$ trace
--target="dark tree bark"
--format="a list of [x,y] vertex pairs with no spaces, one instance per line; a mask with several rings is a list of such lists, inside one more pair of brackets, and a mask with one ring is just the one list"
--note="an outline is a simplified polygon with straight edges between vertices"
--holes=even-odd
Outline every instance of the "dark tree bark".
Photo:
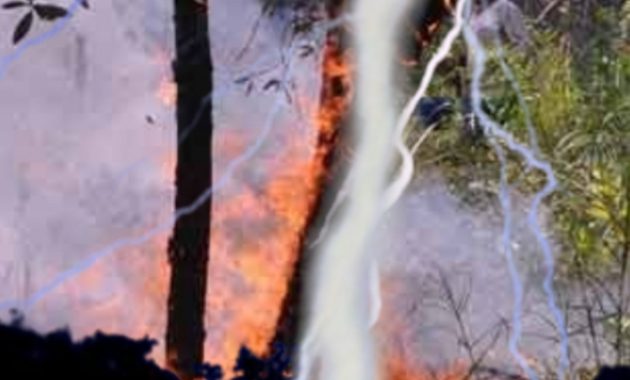
[[[211,159],[212,133],[211,106],[203,104],[203,99],[212,92],[212,66],[209,43],[207,11],[204,6],[192,0],[174,0],[175,12],[175,33],[176,55],[173,68],[178,93],[176,110],[178,145],[177,155],[175,208],[180,209],[191,205],[211,187],[212,170]],[[209,257],[209,244],[211,200],[208,196],[200,206],[188,213],[184,213],[176,222],[168,248],[168,256],[171,272],[168,302],[166,341],[167,364],[183,380],[189,380],[195,377],[196,366],[203,364],[203,357],[205,301],[207,286],[207,272]]]

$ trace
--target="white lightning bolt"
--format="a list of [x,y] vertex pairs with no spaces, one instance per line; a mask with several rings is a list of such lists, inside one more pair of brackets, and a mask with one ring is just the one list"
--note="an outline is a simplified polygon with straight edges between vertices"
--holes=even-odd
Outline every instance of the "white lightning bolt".
[[[405,144],[403,136],[404,131],[417,107],[418,103],[424,96],[431,82],[437,67],[451,51],[453,43],[461,33],[464,21],[464,7],[468,0],[458,1],[455,13],[455,23],[442,42],[435,54],[428,63],[418,88],[413,97],[408,101],[401,114],[396,125],[396,148],[400,154],[402,160],[399,175],[386,191],[384,198],[384,209],[387,210],[398,200],[408,185],[412,177],[414,165],[413,160],[412,153]],[[420,139],[425,140],[422,136]]]
[[391,139],[396,120],[393,110],[392,97],[391,68],[394,54],[395,30],[409,0],[399,0],[384,2],[380,0],[363,0],[358,2],[354,18],[357,32],[358,76],[358,105],[359,113],[355,127],[359,137],[359,145],[346,186],[349,199],[347,211],[342,215],[336,228],[318,253],[313,282],[311,286],[311,318],[299,351],[298,380],[306,380],[312,376],[313,359],[320,359],[317,379],[336,380],[370,380],[379,378],[379,370],[370,328],[377,320],[380,307],[380,297],[378,293],[378,269],[366,246],[369,236],[382,212],[380,199],[388,168]]
[[[382,211],[386,211],[398,200],[409,183],[413,173],[413,154],[426,138],[434,126],[430,127],[419,139],[414,145],[411,151],[406,147],[403,137],[403,133],[420,100],[425,94],[431,82],[437,67],[449,53],[455,40],[461,33],[463,22],[463,14],[464,6],[467,0],[463,0],[458,3],[455,16],[455,23],[430,61],[420,83],[419,87],[414,95],[407,103],[398,119],[395,128],[395,145],[403,160],[399,176],[387,190],[384,197],[385,201]],[[317,349],[316,344],[316,338],[321,332],[322,318],[318,317],[310,326],[300,348],[298,380],[306,380],[311,372],[312,351]],[[368,326],[373,327],[378,320],[382,304],[379,281],[378,265],[375,257],[368,257],[369,273],[368,281],[370,292],[369,317]],[[350,193],[348,189],[354,178],[355,172],[353,167],[344,182],[326,218],[323,226],[317,239],[312,243],[311,247],[322,242],[327,233],[331,222],[331,218],[343,201]]]

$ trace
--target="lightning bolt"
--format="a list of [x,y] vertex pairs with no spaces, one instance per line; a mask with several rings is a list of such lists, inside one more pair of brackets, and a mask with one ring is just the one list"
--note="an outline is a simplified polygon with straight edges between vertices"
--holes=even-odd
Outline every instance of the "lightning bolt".
[[428,63],[418,88],[413,96],[407,103],[400,115],[396,127],[396,135],[395,146],[401,157],[402,161],[399,172],[397,177],[386,191],[384,198],[384,209],[387,210],[400,198],[412,178],[414,165],[413,160],[412,153],[407,147],[403,139],[404,131],[417,107],[419,102],[425,94],[431,82],[437,67],[451,51],[453,43],[461,33],[464,21],[463,15],[464,11],[464,7],[468,0],[458,1],[455,13],[455,23],[440,45],[438,50]]
[[[407,121],[396,120],[390,100],[391,85],[389,76],[395,25],[409,2],[404,1],[384,2],[377,0],[365,0],[358,2],[356,20],[359,65],[358,88],[359,125],[355,126],[360,136],[359,148],[351,170],[337,199],[345,195],[349,198],[348,208],[341,218],[339,224],[318,253],[312,292],[312,315],[299,351],[298,380],[306,380],[311,374],[313,359],[320,359],[321,378],[351,380],[375,379],[379,376],[370,331],[378,319],[381,306],[379,287],[378,266],[372,254],[366,251],[366,243],[373,228],[384,210],[381,187],[384,183],[389,161],[389,143],[394,143],[407,164],[413,165],[411,157],[400,136],[413,110],[413,104],[407,108]],[[397,199],[404,187],[396,183],[386,198],[385,209]],[[366,279],[368,283],[367,290],[361,286]],[[391,137],[396,141],[390,141],[390,124],[393,128]],[[367,305],[367,314],[361,313]],[[333,209],[340,203],[336,200]],[[424,87],[429,86],[425,78]]]
[[[513,151],[519,154],[527,163],[530,167],[541,170],[547,178],[547,184],[534,196],[528,215],[528,224],[536,239],[543,253],[547,270],[543,285],[548,301],[548,306],[554,318],[561,337],[561,357],[557,373],[558,379],[563,379],[565,370],[568,366],[568,339],[562,314],[557,306],[553,289],[554,261],[550,246],[541,229],[537,219],[538,212],[540,205],[545,198],[554,191],[557,184],[553,171],[549,163],[538,159],[532,151],[525,146],[515,141],[514,137],[492,120],[481,108],[481,99],[480,82],[485,69],[486,53],[474,32],[469,25],[465,25],[464,34],[469,50],[474,55],[474,62],[471,95],[474,113],[480,120],[486,133],[492,137],[500,139]],[[518,343],[521,331],[520,312],[520,304],[522,300],[522,287],[520,283],[509,245],[511,231],[509,191],[505,180],[505,160],[504,155],[498,144],[494,143],[502,168],[501,201],[505,217],[503,240],[505,252],[508,259],[513,282],[516,303],[513,316],[514,329],[510,339],[510,349],[519,364],[532,380],[538,378],[518,350]]]
[[[406,147],[403,137],[404,129],[408,124],[418,103],[425,94],[431,82],[437,67],[449,53],[455,40],[461,33],[463,25],[463,17],[464,5],[467,0],[461,0],[457,6],[455,16],[455,23],[428,64],[417,90],[413,97],[409,100],[399,117],[395,127],[395,146],[402,159],[402,164],[398,177],[385,192],[384,199],[383,212],[390,208],[400,197],[410,181],[413,173],[413,162],[412,155],[426,138],[434,126],[427,130],[414,145],[411,151]],[[322,318],[317,318],[311,325],[301,344],[299,355],[298,372],[298,380],[306,380],[311,371],[312,352],[320,347],[316,344],[317,337],[321,332],[323,323]],[[382,305],[382,301],[380,293],[379,276],[377,260],[372,257],[368,257],[369,273],[368,277],[370,302],[369,309],[369,319],[368,324],[371,329],[377,323]],[[353,167],[341,187],[330,210],[326,216],[324,224],[317,238],[311,245],[312,247],[322,242],[330,227],[332,217],[342,202],[350,193],[349,188],[355,176],[355,167]]]
[[[428,63],[417,90],[406,104],[396,123],[395,146],[402,159],[401,166],[397,177],[386,191],[384,198],[384,210],[389,209],[400,197],[408,185],[412,177],[414,165],[413,160],[413,154],[427,137],[434,126],[427,129],[414,145],[412,149],[408,149],[404,141],[404,131],[417,107],[418,103],[424,96],[432,80],[438,65],[445,59],[452,49],[453,43],[461,33],[464,20],[463,16],[465,3],[469,0],[460,0],[457,5],[455,13],[455,23],[442,42],[437,51]],[[328,230],[330,219],[348,193],[348,186],[353,175],[352,170],[341,188],[326,218],[325,223],[318,237],[311,245],[319,244]]]
[[504,222],[502,233],[502,242],[504,254],[507,260],[509,273],[512,281],[514,306],[513,307],[513,328],[510,336],[508,345],[511,353],[519,365],[530,379],[537,379],[535,372],[531,369],[523,356],[518,349],[518,344],[522,331],[521,319],[522,315],[523,292],[519,272],[513,256],[511,241],[512,222],[510,189],[508,184],[507,171],[507,162],[504,150],[494,137],[489,137],[489,141],[495,151],[500,163],[500,185],[499,198],[502,209]]

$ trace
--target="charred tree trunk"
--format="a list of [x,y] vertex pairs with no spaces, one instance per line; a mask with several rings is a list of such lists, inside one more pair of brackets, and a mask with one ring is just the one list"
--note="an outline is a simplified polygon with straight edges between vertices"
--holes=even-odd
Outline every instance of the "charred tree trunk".
[[[174,0],[175,12],[175,32],[176,54],[173,69],[178,92],[176,110],[178,145],[177,154],[175,207],[179,210],[195,204],[211,185],[212,172],[211,159],[212,135],[211,106],[204,105],[204,98],[212,92],[212,66],[210,53],[207,14],[206,8],[192,0]],[[204,322],[209,246],[211,199],[207,197],[193,210],[186,210],[176,222],[168,248],[168,256],[171,272],[168,302],[166,337],[166,354],[168,366],[183,380],[193,380],[197,367],[203,363]]]
[[[319,102],[319,135],[315,151],[320,152],[314,159],[320,161],[324,169],[321,176],[317,180],[320,191],[306,220],[303,232],[300,239],[294,272],[290,279],[272,343],[282,345],[291,357],[297,352],[296,344],[299,333],[300,323],[303,319],[300,312],[303,306],[305,275],[314,252],[312,244],[319,234],[336,195],[341,185],[347,166],[343,159],[344,151],[349,145],[348,123],[350,116],[351,86],[350,73],[335,68],[348,67],[348,36],[342,27],[327,32],[324,50],[320,97]],[[329,0],[325,3],[327,19],[334,19],[340,16],[344,8],[345,0]]]

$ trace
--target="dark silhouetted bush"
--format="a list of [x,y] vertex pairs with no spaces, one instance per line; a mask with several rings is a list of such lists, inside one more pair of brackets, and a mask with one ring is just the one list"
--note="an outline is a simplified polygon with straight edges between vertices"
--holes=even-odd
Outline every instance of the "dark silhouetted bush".
[[24,380],[87,380],[177,380],[174,374],[160,368],[155,362],[146,358],[157,341],[147,339],[135,340],[122,336],[104,334],[100,332],[77,343],[73,342],[68,330],[60,330],[41,335],[24,327],[19,317],[9,324],[0,324],[0,364],[2,373],[0,378],[14,378]]
[[[147,357],[157,342],[148,338],[136,340],[124,336],[106,334],[99,332],[78,342],[73,342],[70,331],[63,329],[46,334],[40,334],[24,326],[23,319],[19,314],[15,314],[12,322],[7,324],[0,322],[0,379],[41,380],[178,380],[174,374],[161,368]],[[234,370],[237,376],[232,380],[290,380],[290,361],[288,351],[279,344],[275,345],[269,358],[259,358],[245,347],[241,348]],[[220,366],[205,364],[200,367],[200,375],[207,380],[223,380],[223,371]]]
[[630,366],[619,366],[617,367],[603,367],[595,378],[594,380],[630,380]]

